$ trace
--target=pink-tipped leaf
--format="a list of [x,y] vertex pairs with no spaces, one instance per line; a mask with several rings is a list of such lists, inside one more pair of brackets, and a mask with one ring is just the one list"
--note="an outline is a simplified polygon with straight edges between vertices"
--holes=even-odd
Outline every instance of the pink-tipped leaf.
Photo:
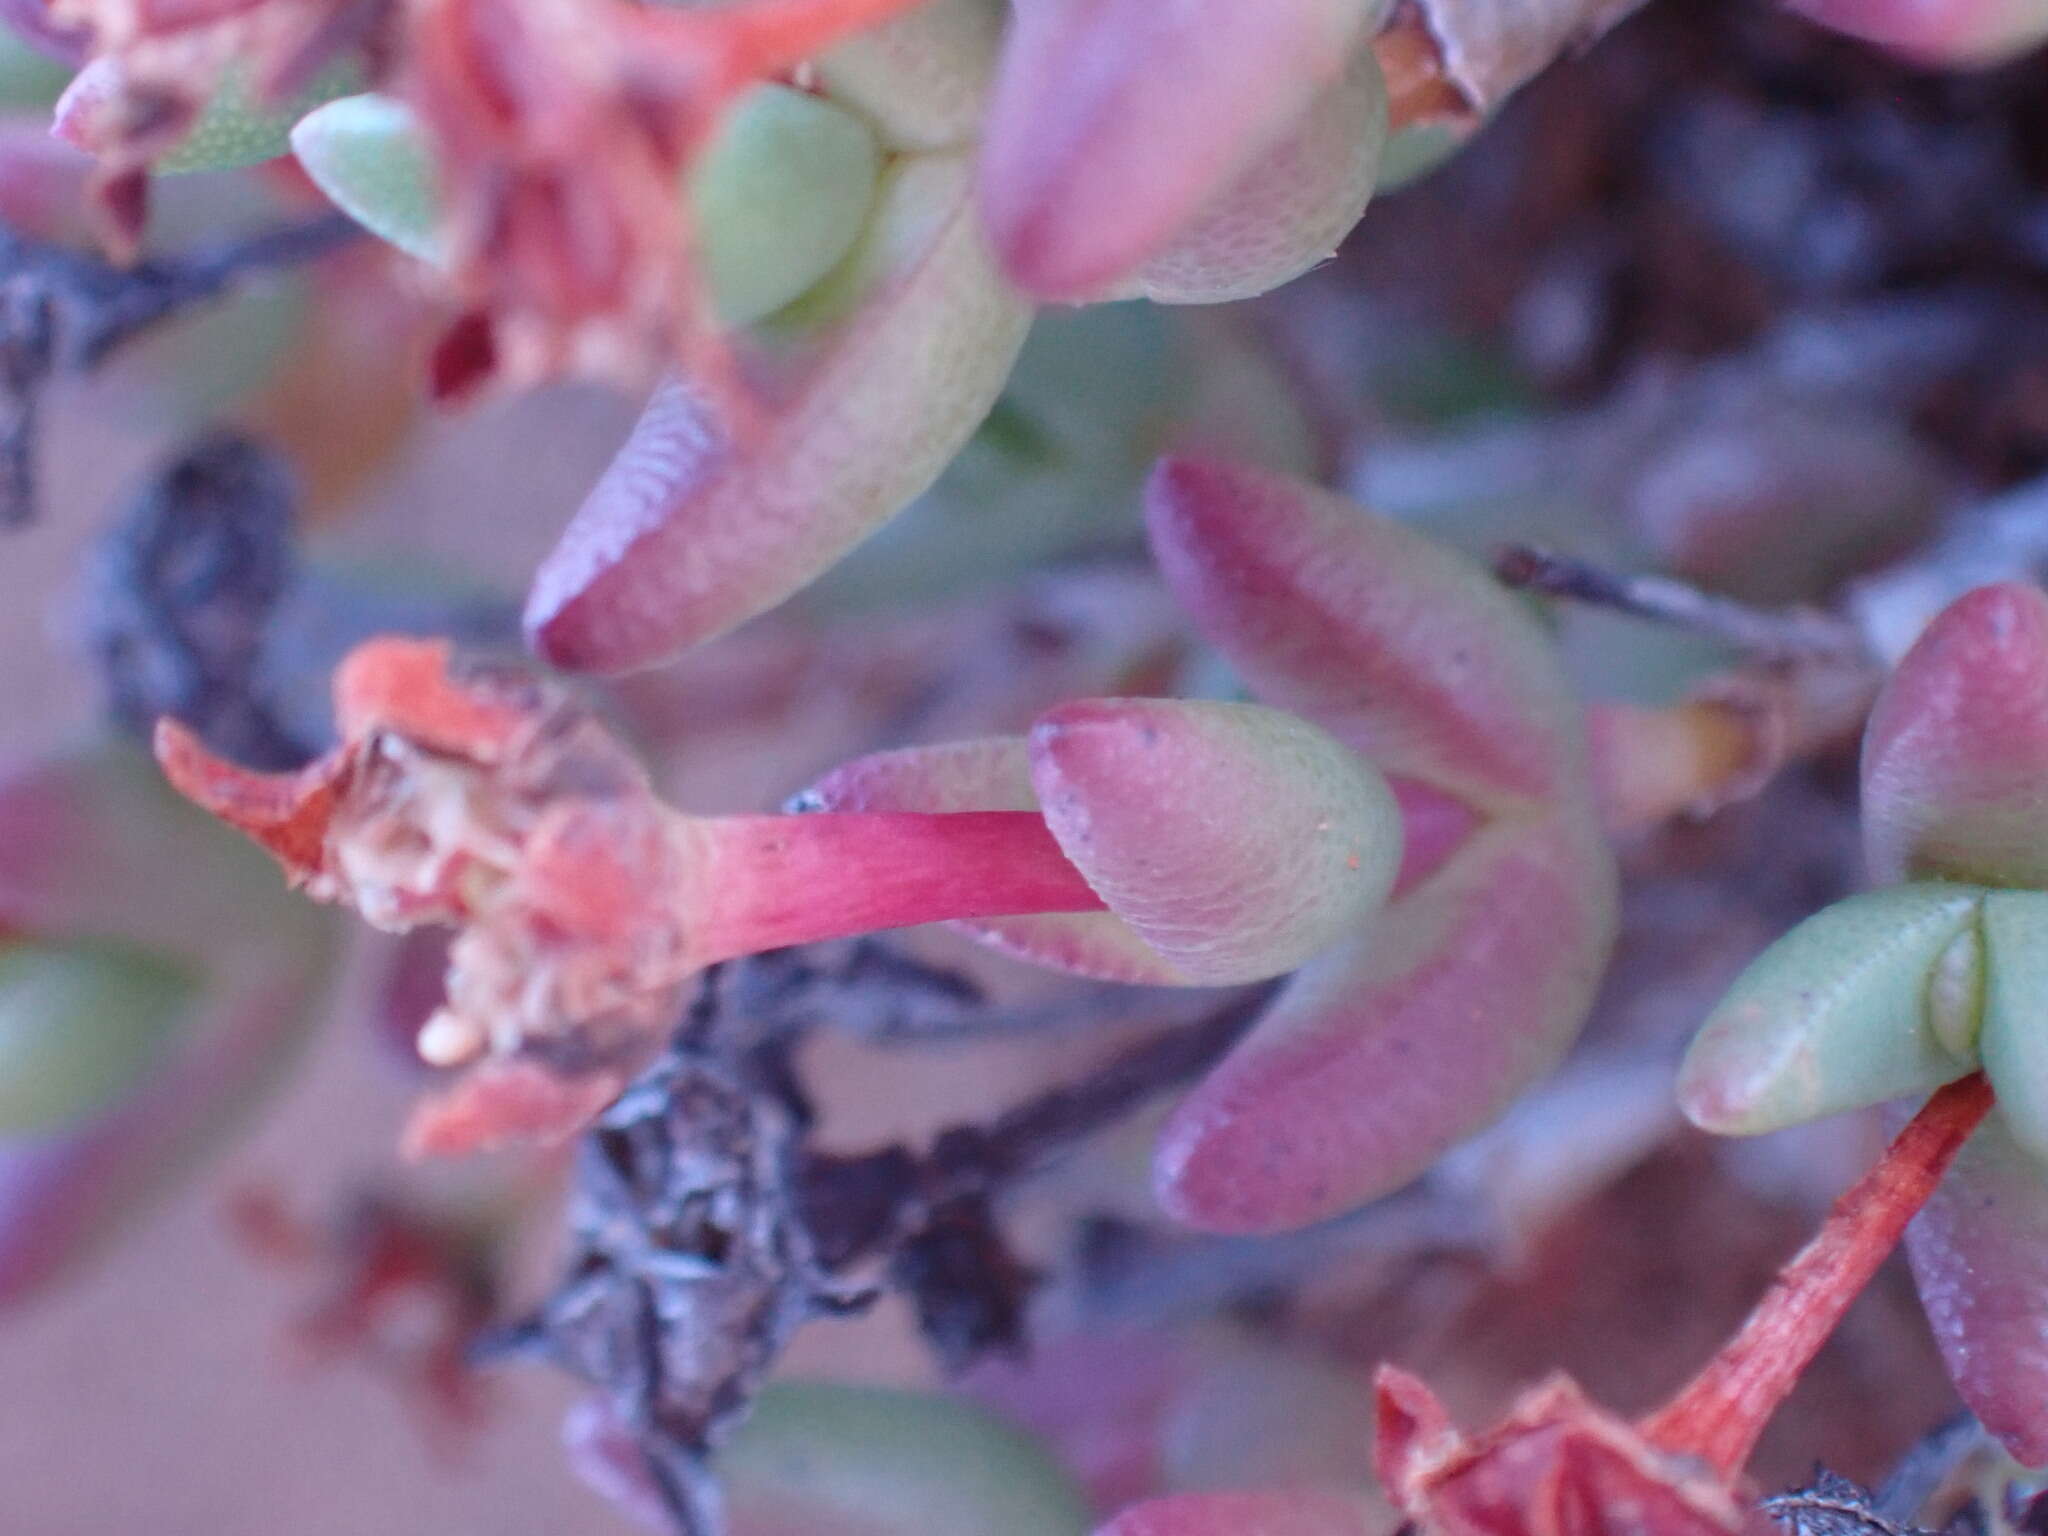
[[1182,0],[1019,0],[988,118],[980,178],[980,203],[1005,271],[1025,290],[1042,299],[1078,302],[1111,289],[1159,253],[1305,114],[1322,91],[1340,78],[1353,49],[1382,8],[1375,0]]
[[1494,1119],[1530,1082],[1557,1063],[1584,1022],[1614,929],[1612,859],[1587,819],[1555,816],[1525,824],[1502,822],[1477,831],[1438,872],[1380,914],[1370,932],[1303,968],[1244,1042],[1181,1103],[1163,1132],[1154,1167],[1157,1196],[1170,1215],[1201,1229],[1246,1233],[1286,1230],[1332,1216],[1401,1186],[1452,1145]]
[[1384,780],[1354,754],[1314,727],[1278,711],[1245,704],[1132,699],[1080,701],[1051,711],[1036,723],[1029,737],[1033,785],[1053,835],[1099,895],[1186,983],[1224,985],[1279,975],[1369,924],[1388,895],[1401,859],[1400,812]]
[[1970,1140],[1907,1233],[1906,1248],[1928,1319],[1951,1376],[1967,1405],[2013,1456],[2029,1466],[2048,1466],[2048,1177],[2041,1162],[2019,1147],[2002,1112],[1997,1109]]
[[1361,47],[1344,77],[1326,90],[1278,143],[1200,210],[1165,249],[1145,263],[1119,293],[1169,304],[1210,304],[1253,297],[1279,287],[1333,256],[1340,242],[1362,216],[1374,192],[1387,135],[1387,90],[1374,54]]
[[1980,929],[1985,893],[1973,887],[1926,882],[1852,896],[1806,919],[1750,965],[1702,1026],[1681,1067],[1677,1094],[1688,1119],[1710,1132],[1726,1135],[1759,1134],[1938,1087],[1973,1070],[1986,946]]
[[525,610],[530,643],[551,664],[570,670],[618,672],[654,664],[765,611],[808,582],[929,485],[987,412],[1022,343],[1030,310],[994,273],[966,196],[968,167],[959,157],[911,157],[895,168],[862,246],[827,286],[848,295],[853,307],[806,362],[794,393],[767,402],[759,420],[734,430],[699,388],[675,378],[659,386],[645,413],[538,573]]
[[1544,631],[1528,608],[1460,554],[1307,483],[1241,464],[1176,457],[1160,463],[1147,488],[1147,518],[1155,558],[1182,603],[1266,702],[1292,710],[1329,731],[1392,776],[1417,778],[1488,808],[1508,802],[1581,801],[1590,795],[1581,711]]
[[1251,705],[1143,699],[1087,701],[1063,706],[1040,719],[1028,744],[1001,738],[889,753],[844,766],[809,793],[804,802],[831,809],[948,811],[1041,808],[1055,839],[1114,914],[994,919],[961,926],[1026,959],[1103,978],[1187,985],[1226,985],[1281,974],[1366,924],[1385,898],[1401,860],[1400,812],[1392,793],[1373,770],[1323,733],[1279,712]]
[[1930,876],[1996,885],[2048,886],[2048,595],[2029,585],[2007,582],[1975,589],[1942,610],[1903,658],[1873,709],[1865,739],[1862,767],[1864,838],[1872,875],[1881,881]]

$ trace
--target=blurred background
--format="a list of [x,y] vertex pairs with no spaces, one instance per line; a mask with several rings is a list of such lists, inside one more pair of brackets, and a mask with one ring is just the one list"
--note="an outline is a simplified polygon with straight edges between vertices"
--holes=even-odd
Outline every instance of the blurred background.
[[[1627,571],[1665,571],[1756,603],[1833,605],[1881,636],[1911,633],[1941,595],[1927,571],[2043,554],[1999,544],[2048,493],[2048,59],[1956,76],[1915,70],[1756,0],[1657,0],[1583,57],[1554,66],[1440,170],[1380,196],[1338,259],[1267,299],[1205,311],[1119,305],[1044,314],[999,408],[938,487],[818,586],[719,644],[608,694],[676,802],[701,811],[769,809],[832,763],[878,747],[1012,729],[1073,694],[1231,687],[1148,576],[1135,524],[1138,480],[1166,444],[1213,443],[1325,481],[1480,554],[1528,541]],[[976,1368],[964,1390],[1021,1424],[1045,1428],[1099,1503],[1204,1482],[1364,1479],[1367,1371],[1386,1354],[1428,1372],[1474,1418],[1553,1366],[1625,1410],[1654,1402],[1704,1357],[1875,1144],[1876,1127],[1852,1121],[1737,1145],[1708,1145],[1668,1109],[1670,1064],[1707,1007],[1765,941],[1857,880],[1848,744],[1822,740],[1758,797],[1635,839],[1621,958],[1579,1058],[1508,1126],[1387,1207],[1261,1259],[1175,1247],[1143,1202],[1144,1122],[1093,1143],[1020,1197],[1014,1219],[1028,1258],[1052,1271],[1035,1365]],[[434,1199],[501,1211],[500,1312],[538,1298],[558,1257],[559,1167],[401,1173],[392,1149],[421,1077],[394,1042],[410,1019],[396,945],[349,929],[305,1042],[190,1167],[60,1276],[0,1312],[0,1533],[555,1532],[638,1529],[565,1470],[558,1427],[572,1388],[528,1365],[489,1371],[475,1424],[455,1428],[376,1350],[311,1360],[301,1326],[333,1275],[250,1234],[249,1210],[271,1199],[316,1225],[361,1193],[424,1177]],[[387,255],[356,246],[198,311],[47,395],[37,433],[34,518],[0,533],[0,747],[31,762],[101,731],[109,704],[107,570],[175,454],[222,422],[276,451],[296,483],[294,561],[262,674],[298,740],[322,741],[325,672],[350,641],[383,627],[433,626],[505,647],[525,581],[631,424],[636,401],[561,387],[447,416],[418,403],[433,306]],[[973,970],[1003,1010],[1057,1024],[903,1043],[825,1030],[805,1048],[827,1141],[854,1147],[978,1117],[1082,1071],[1168,1013],[1033,977],[942,935],[913,936],[916,954]],[[1887,1272],[1770,1433],[1759,1477],[1797,1479],[1813,1460],[1872,1477],[1954,1407],[1904,1275]],[[1666,707],[1730,673],[1733,653],[1697,635],[1573,607],[1555,621],[1589,697]],[[0,221],[61,241],[83,169],[41,126],[60,77],[22,57],[0,67]],[[783,1367],[800,1375],[932,1387],[944,1379],[901,1301],[802,1330]],[[165,249],[316,207],[316,193],[276,168],[164,181],[151,237]],[[178,900],[178,863],[105,875]]]

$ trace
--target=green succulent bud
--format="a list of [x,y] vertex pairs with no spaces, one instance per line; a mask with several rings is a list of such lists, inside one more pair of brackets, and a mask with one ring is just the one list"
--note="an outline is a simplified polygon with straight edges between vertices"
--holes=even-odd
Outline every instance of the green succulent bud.
[[0,1134],[21,1135],[54,1131],[115,1101],[140,1078],[189,1015],[200,987],[190,970],[141,948],[103,941],[56,943],[16,940],[0,945]]
[[[689,195],[701,266],[722,321],[741,327],[782,309],[818,284],[852,250],[873,206],[881,173],[881,154],[872,132],[860,119],[819,97],[777,85],[763,85],[739,101],[690,175]],[[431,154],[412,109],[392,98],[371,94],[334,101],[307,116],[291,134],[292,146],[306,172],[337,205],[375,234],[423,262],[444,263],[440,201]]]
[[1976,935],[1987,914],[1987,893],[1976,887],[1928,881],[1850,897],[1809,918],[1766,950],[1747,970],[1701,1028],[1680,1071],[1679,1097],[1686,1114],[1701,1127],[1721,1134],[1757,1134],[1933,1088],[1976,1066],[1976,1005],[1987,951],[1993,978],[2002,962],[1987,924],[1984,943]]

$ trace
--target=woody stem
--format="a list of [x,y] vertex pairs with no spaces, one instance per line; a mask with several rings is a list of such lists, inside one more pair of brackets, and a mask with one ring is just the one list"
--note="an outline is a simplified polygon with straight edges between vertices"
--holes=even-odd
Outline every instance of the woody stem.
[[1668,1450],[1699,1457],[1731,1480],[1746,1462],[1765,1424],[1920,1210],[1962,1146],[1990,1110],[1994,1095],[1980,1072],[1939,1089],[1892,1142],[1877,1163],[1836,1202],[1815,1238],[1784,1267],[1743,1325],[1694,1379],[1639,1425],[1645,1437]]
[[708,841],[710,912],[701,940],[706,962],[785,946],[943,920],[1102,909],[1104,904],[1067,859],[1036,812],[999,811],[946,813],[860,812],[718,818],[699,824]]

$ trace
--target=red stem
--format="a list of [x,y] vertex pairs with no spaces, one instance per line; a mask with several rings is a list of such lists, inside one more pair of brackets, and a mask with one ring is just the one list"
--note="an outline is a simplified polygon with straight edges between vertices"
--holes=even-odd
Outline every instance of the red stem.
[[706,927],[698,938],[706,962],[791,945],[949,919],[1101,910],[1104,904],[1061,851],[1038,813],[1002,811],[945,813],[861,812],[718,818],[700,823],[710,844],[710,889]]
[[1638,1426],[1646,1438],[1670,1451],[1697,1456],[1731,1480],[1747,1460],[1765,1424],[1927,1200],[1961,1147],[1991,1109],[1994,1095],[1980,1072],[1939,1089],[1896,1137],[1876,1165],[1838,1199],[1816,1237],[1786,1265],[1740,1329],[1692,1381]]

